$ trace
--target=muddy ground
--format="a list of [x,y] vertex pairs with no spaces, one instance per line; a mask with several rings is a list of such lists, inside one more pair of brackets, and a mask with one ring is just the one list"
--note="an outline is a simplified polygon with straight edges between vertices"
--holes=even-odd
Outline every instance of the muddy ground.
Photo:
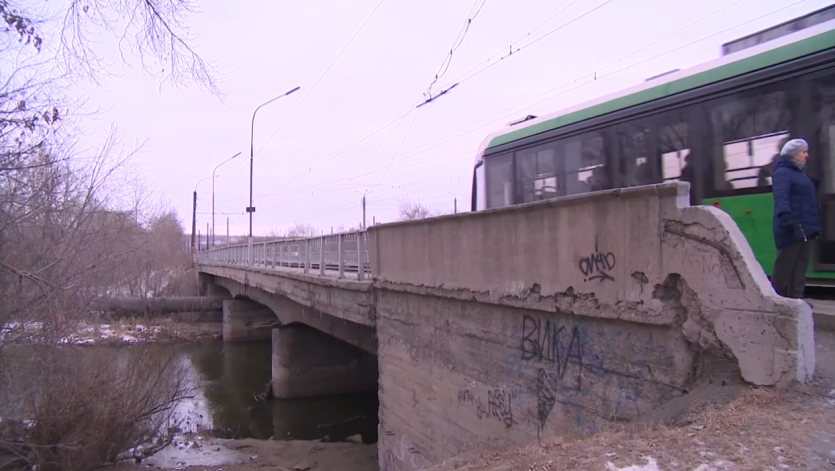
[[259,470],[294,471],[334,470],[343,471],[377,471],[377,458],[376,445],[367,445],[352,443],[327,443],[304,441],[263,441],[247,439],[241,440],[218,440],[210,439],[201,443],[198,448],[186,451],[180,450],[172,453],[156,455],[143,464],[118,466],[114,471],[146,471],[150,468],[185,469],[187,466],[190,471],[246,471]]

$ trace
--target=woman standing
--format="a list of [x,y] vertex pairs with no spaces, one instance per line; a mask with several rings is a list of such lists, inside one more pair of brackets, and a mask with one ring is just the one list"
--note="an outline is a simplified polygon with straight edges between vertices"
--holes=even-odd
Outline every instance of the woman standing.
[[772,284],[776,292],[782,296],[793,298],[802,298],[805,286],[806,272],[809,262],[811,241],[820,234],[821,224],[816,193],[818,182],[807,175],[805,171],[808,155],[808,143],[802,139],[792,139],[783,146],[772,174],[772,182],[774,201],[774,214],[773,229],[777,255],[772,275]]

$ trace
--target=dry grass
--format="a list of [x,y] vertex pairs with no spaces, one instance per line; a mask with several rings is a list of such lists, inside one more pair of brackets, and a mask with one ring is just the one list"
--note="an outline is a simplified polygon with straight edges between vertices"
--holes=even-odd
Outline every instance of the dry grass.
[[142,444],[151,448],[170,437],[174,406],[189,393],[185,385],[185,370],[175,350],[160,348],[153,350],[126,349],[117,353],[106,349],[79,350],[72,347],[56,348],[47,344],[26,349],[18,359],[9,354],[4,358],[9,375],[0,406],[0,413],[7,423],[26,426],[0,429],[0,459],[8,465],[5,469],[32,469],[36,466],[39,471],[87,471],[117,459],[123,452]]
[[[448,470],[530,470],[555,471],[646,470],[755,471],[790,469],[832,469],[833,464],[814,452],[825,433],[835,433],[835,419],[830,401],[807,388],[799,387],[782,394],[763,389],[752,389],[725,406],[709,407],[693,416],[691,424],[683,426],[659,425],[625,426],[609,430],[590,438],[572,441],[556,441],[538,446],[492,453],[454,460],[430,469],[437,471]],[[647,456],[657,463],[657,469],[647,465]],[[642,465],[647,467],[628,468],[635,465]]]

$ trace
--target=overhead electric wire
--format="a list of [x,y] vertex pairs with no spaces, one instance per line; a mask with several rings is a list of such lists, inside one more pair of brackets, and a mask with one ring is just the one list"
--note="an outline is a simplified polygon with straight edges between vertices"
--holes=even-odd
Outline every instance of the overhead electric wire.
[[[468,18],[461,30],[459,30],[459,33],[456,38],[456,41],[453,42],[453,46],[450,51],[447,57],[448,57],[451,62],[451,57],[453,53],[461,44],[469,29],[469,27],[472,22],[472,20],[476,18],[480,12],[486,2],[486,0],[476,0],[472,7],[471,8],[469,15],[468,13]],[[317,168],[323,164],[328,162],[332,160],[343,153],[372,135],[375,134],[386,127],[393,121],[397,119],[396,118],[401,116],[399,114],[397,117],[393,119],[389,121],[381,127],[379,127],[375,130],[369,135],[355,142],[336,154],[318,163],[312,167],[306,172],[303,172],[296,177],[293,178],[289,181],[284,184],[287,184],[291,183],[297,180],[306,174],[309,173],[316,168]],[[420,103],[420,101],[410,107],[403,115],[402,119],[405,119],[406,115],[414,109],[414,107]],[[431,89],[432,85],[441,77],[436,74],[436,78],[435,79],[430,85],[428,89],[431,93]],[[444,70],[440,75],[442,76],[446,71]],[[370,158],[370,156],[363,165],[364,166]],[[413,118],[412,124],[414,123],[414,119],[416,118],[417,115],[415,115],[415,118]],[[443,62],[440,69],[444,68]],[[384,142],[386,141],[388,137],[382,141]],[[380,4],[383,4],[381,3],[385,0],[381,0]],[[288,117],[285,121],[285,123],[288,118],[289,120],[289,115]],[[283,126],[284,122],[279,127]],[[447,62],[446,58],[444,62]],[[298,107],[302,103],[299,103]],[[411,128],[411,124],[409,128],[410,130]],[[404,141],[405,139],[405,135],[403,139]],[[403,142],[403,141],[401,141],[401,146]],[[379,8],[379,3],[377,8]],[[372,12],[372,16],[373,14],[375,12]],[[369,20],[367,18],[366,22]],[[406,135],[408,135],[408,130]],[[329,67],[328,71],[331,68]],[[272,138],[272,135],[269,137]],[[270,196],[268,195],[263,195],[266,196]],[[365,23],[363,23],[363,27],[364,25]],[[455,44],[456,42],[457,40],[457,44]],[[359,29],[362,29],[362,25],[361,28]],[[273,136],[275,133],[274,131]],[[608,0],[611,1],[613,0]],[[376,12],[376,7],[375,10]],[[398,125],[399,127],[399,122]],[[276,132],[278,131],[277,129]],[[260,147],[259,150],[260,152]]]
[[[369,137],[384,128],[393,121],[399,118],[402,115],[398,114],[395,118],[386,122],[383,126],[379,127],[359,140],[350,145],[344,149],[309,168],[307,172],[303,172],[297,176],[282,184],[283,185],[292,183],[321,165],[332,160],[346,151]],[[610,3],[615,0],[608,0],[600,5],[573,19],[557,28],[548,32],[545,36],[552,34],[579,19],[597,10]],[[419,101],[411,108],[420,104],[426,101]],[[535,42],[543,38],[541,37],[533,41]],[[271,196],[272,194],[261,195],[264,196]],[[446,87],[445,90],[448,90],[452,87]],[[406,113],[412,109],[410,109],[405,112]],[[478,73],[473,75],[473,76],[478,75]],[[521,47],[527,47],[527,45]]]
[[[701,38],[697,40],[669,50],[644,60],[632,64],[605,75],[599,75],[598,72],[619,63],[625,59],[654,45],[721,12],[729,7],[723,8],[689,25],[626,56],[603,67],[594,70],[527,100],[521,104],[506,108],[500,111],[469,125],[462,127],[450,134],[456,133],[506,111],[522,107],[523,104],[554,92],[587,77],[593,80],[571,88],[559,94],[540,100],[524,107],[536,106],[601,79],[615,74],[698,43],[742,26],[779,12],[785,9],[807,1],[801,0],[794,3],[726,29]],[[461,134],[456,134],[449,138],[428,147],[433,141],[413,149],[418,152],[406,151],[398,162],[427,151],[499,121],[514,116],[515,112],[505,114],[498,118]],[[730,6],[740,3],[745,0],[740,0]]]
[[409,114],[405,114],[396,125],[392,129],[381,142],[379,146],[367,157],[363,164],[357,167],[351,177],[348,178],[348,181],[352,180],[356,175],[371,159],[382,147],[388,140],[393,133],[402,123]]
[[[678,28],[674,32],[647,45],[608,65],[596,70],[598,72],[603,70],[651,47],[696,25],[746,0],[738,0],[714,12],[682,28]],[[701,39],[707,39],[706,37]],[[736,27],[743,25],[741,24]]]
[[[539,28],[578,2],[580,0],[575,0],[553,15],[547,20],[512,43],[508,48],[504,48],[462,74],[448,82],[449,84],[445,89],[452,86],[456,86],[469,80],[482,73],[507,58],[551,35],[557,32],[584,17],[613,2],[615,0],[608,0],[603,3],[584,13],[551,30],[539,37],[528,43],[518,47],[514,51],[514,44],[529,36],[532,32]],[[488,65],[474,74],[468,76],[469,73],[483,66],[484,64]],[[498,56],[498,61],[489,62]]]
[[[534,106],[546,102],[594,82],[603,78],[611,76],[639,65],[690,46],[758,20],[805,2],[807,0],[800,0],[791,4],[787,5],[765,14],[738,24],[734,26],[706,36],[633,64],[626,66],[604,75],[597,75],[597,70],[602,70],[618,63],[625,59],[654,45],[717,14],[726,9],[739,3],[744,0],[739,0],[681,29],[633,52],[628,55],[601,68],[595,68],[595,71],[583,75],[571,81],[554,88],[525,101],[523,103],[536,99],[572,84],[586,77],[593,76],[593,80],[571,88],[559,94],[549,97],[527,106]],[[425,147],[427,143],[414,149],[414,150],[423,149],[413,153],[407,152],[402,158],[393,160],[392,162],[401,162],[450,141],[461,137],[507,117],[512,116],[515,112],[509,114],[466,132],[452,137],[429,147]],[[486,119],[508,110],[518,108],[523,105],[522,104],[507,108],[492,115]],[[380,131],[376,130],[363,137],[362,140]],[[379,172],[379,170],[359,176],[361,177],[370,174]],[[405,113],[401,113],[394,118],[395,119],[399,118]],[[457,132],[472,125],[461,127]],[[337,154],[326,160],[327,161],[331,160],[337,156]],[[484,119],[478,121],[474,124],[484,121]],[[322,161],[317,167],[326,162]],[[346,147],[340,154],[347,150]],[[391,123],[391,119],[386,124]],[[291,180],[289,183],[296,180]]]
[[380,0],[380,1],[359,27],[324,71],[305,95],[276,129],[258,149],[255,153],[257,155],[270,141],[293,115],[299,107],[303,104],[306,99],[314,90],[348,48],[385,1],[386,0]]
[[448,53],[445,57],[434,78],[424,93],[424,97],[432,98],[431,90],[438,80],[444,76],[451,65],[453,53],[460,47],[473,21],[478,15],[485,4],[487,0],[476,0],[467,16],[467,19],[453,42],[453,44]]
[[[286,185],[298,180],[299,179],[319,167],[327,163],[369,138],[389,125],[396,120],[414,111],[414,106],[411,106],[402,112],[389,120],[385,123],[372,130],[342,149],[336,153],[318,162],[306,170],[301,172],[287,181],[280,184],[281,186]],[[270,196],[274,193],[267,193],[260,196]]]
[[[526,33],[516,40],[510,43],[510,50],[512,50],[513,45],[525,38],[549,22],[563,12],[581,0],[574,0],[563,8],[558,11],[540,24]],[[486,62],[488,62],[494,58],[503,56],[508,49],[507,48],[503,48],[490,56],[487,60],[480,63],[470,69],[449,82],[454,83],[460,78],[465,76],[472,71],[482,66]]]
[[[282,196],[302,194],[308,194],[312,195],[316,192],[326,190],[330,192],[334,187],[350,189],[354,188],[360,188],[389,187],[389,185],[361,183],[350,183],[349,179],[324,182],[308,188],[291,190],[285,190],[272,193],[273,196]],[[393,167],[392,170],[398,170],[418,165],[441,160],[448,160],[455,157],[472,154],[472,151],[468,150],[467,151],[459,152],[421,161],[411,162],[404,165]],[[379,168],[360,175],[353,178],[360,178],[370,175],[380,173],[383,169]],[[295,200],[286,204],[292,204],[296,202]],[[392,189],[395,186],[391,185]]]
[[391,166],[399,152],[402,146],[409,134],[416,120],[420,113],[420,109],[418,109],[413,118],[411,122],[393,155],[391,160],[390,160],[385,172],[378,183],[378,185],[382,183],[383,180],[388,173]]

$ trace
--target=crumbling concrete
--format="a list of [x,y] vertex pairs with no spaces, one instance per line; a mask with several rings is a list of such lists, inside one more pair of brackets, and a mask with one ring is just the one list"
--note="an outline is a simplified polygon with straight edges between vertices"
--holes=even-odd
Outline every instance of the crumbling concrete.
[[740,231],[727,214],[713,207],[689,207],[688,183],[674,183],[575,196],[510,208],[370,228],[370,256],[377,289],[377,323],[380,369],[380,464],[382,469],[418,469],[470,449],[532,441],[569,432],[594,432],[603,421],[631,420],[688,391],[706,364],[720,358],[736,362],[745,380],[758,385],[783,385],[811,380],[815,365],[812,314],[806,303],[777,297]]

